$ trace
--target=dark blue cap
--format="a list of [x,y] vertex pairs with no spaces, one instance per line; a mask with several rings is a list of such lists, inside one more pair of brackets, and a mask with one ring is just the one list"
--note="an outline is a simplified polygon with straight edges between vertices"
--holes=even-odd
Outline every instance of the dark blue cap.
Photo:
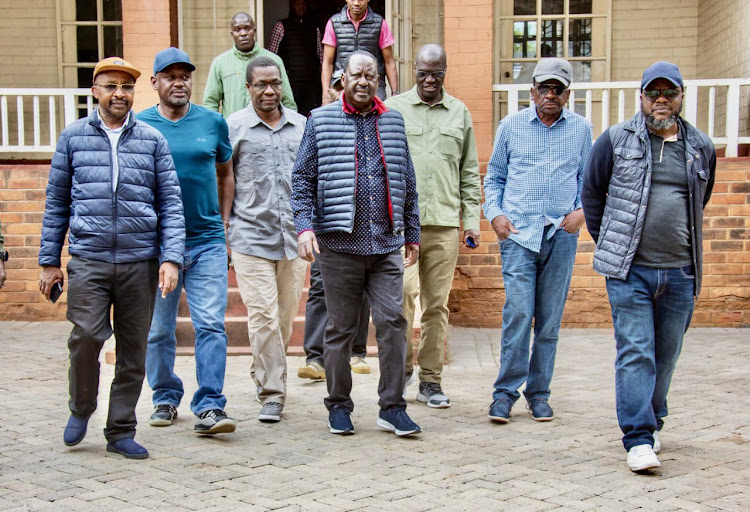
[[172,65],[177,63],[184,64],[192,71],[195,70],[195,66],[190,61],[190,59],[187,53],[175,47],[171,47],[161,51],[156,56],[154,61],[153,72],[154,75]]
[[684,88],[682,76],[677,65],[666,61],[658,61],[650,66],[644,71],[640,89],[643,90],[652,82],[657,79],[662,78],[669,80],[672,84],[681,88]]

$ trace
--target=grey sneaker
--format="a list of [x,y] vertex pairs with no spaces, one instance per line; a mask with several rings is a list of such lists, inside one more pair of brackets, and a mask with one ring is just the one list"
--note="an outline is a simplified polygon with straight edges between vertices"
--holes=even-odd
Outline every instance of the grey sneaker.
[[443,392],[439,383],[420,382],[417,396],[417,400],[424,403],[433,408],[447,408],[451,406],[451,403],[448,397]]
[[268,402],[263,404],[258,417],[259,421],[264,422],[279,422],[281,418],[281,414],[283,410],[283,404],[276,402]]
[[155,409],[149,420],[149,425],[159,427],[167,426],[171,425],[178,415],[176,407],[168,404],[160,404],[154,407]]
[[194,428],[194,432],[203,435],[211,435],[221,433],[230,433],[234,432],[236,428],[236,424],[235,420],[228,417],[222,409],[215,409],[202,412],[199,416]]

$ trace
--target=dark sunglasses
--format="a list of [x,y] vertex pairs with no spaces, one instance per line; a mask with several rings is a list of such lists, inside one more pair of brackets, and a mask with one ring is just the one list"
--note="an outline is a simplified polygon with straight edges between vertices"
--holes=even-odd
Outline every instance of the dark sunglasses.
[[416,70],[416,74],[419,79],[424,79],[431,76],[436,79],[442,79],[445,75],[447,71],[432,71]]
[[681,90],[677,88],[671,88],[662,90],[656,89],[644,90],[643,94],[648,100],[652,102],[656,101],[659,97],[663,95],[666,100],[672,100],[678,97],[681,92]]
[[548,94],[551,89],[555,95],[560,96],[568,89],[563,85],[554,85],[542,84],[535,87],[539,95],[544,96]]

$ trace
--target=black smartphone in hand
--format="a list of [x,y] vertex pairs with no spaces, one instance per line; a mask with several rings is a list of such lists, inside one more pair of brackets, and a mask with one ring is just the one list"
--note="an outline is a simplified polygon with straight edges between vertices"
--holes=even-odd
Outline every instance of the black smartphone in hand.
[[53,304],[54,303],[58,300],[61,295],[63,291],[62,283],[59,281],[52,286],[52,289],[50,293],[50,300]]

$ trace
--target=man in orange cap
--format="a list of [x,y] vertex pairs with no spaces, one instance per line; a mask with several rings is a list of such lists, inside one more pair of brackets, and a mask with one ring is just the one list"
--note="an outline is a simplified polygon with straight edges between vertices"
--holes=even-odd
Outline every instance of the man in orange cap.
[[88,117],[75,122],[62,131],[52,160],[47,189],[39,263],[43,267],[39,284],[40,291],[48,298],[56,299],[64,283],[60,258],[66,232],[69,236],[67,317],[74,326],[68,341],[70,356],[69,385],[71,414],[64,433],[64,444],[76,446],[85,436],[89,418],[96,408],[99,379],[99,354],[104,343],[114,332],[109,318],[113,309],[117,361],[110,393],[108,417],[104,431],[108,450],[136,460],[148,457],[147,450],[134,441],[136,422],[135,409],[144,379],[147,339],[158,285],[164,296],[175,288],[184,251],[185,229],[179,182],[167,142],[157,130],[137,120],[131,113],[135,83],[141,72],[119,56],[101,60],[95,67],[92,90],[99,106]]

